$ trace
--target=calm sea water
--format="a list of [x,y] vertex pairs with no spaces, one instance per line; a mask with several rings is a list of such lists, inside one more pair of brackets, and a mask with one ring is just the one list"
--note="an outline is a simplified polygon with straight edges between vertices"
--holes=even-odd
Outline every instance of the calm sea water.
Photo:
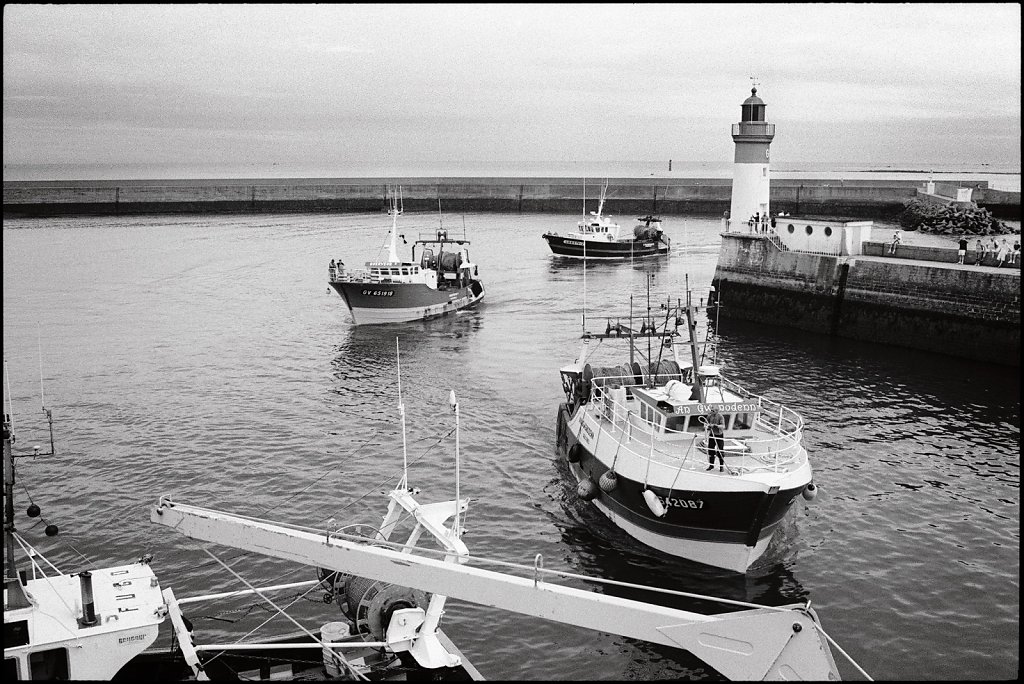
[[[811,600],[827,632],[876,679],[1007,679],[1016,677],[1019,663],[1020,420],[1018,371],[926,353],[826,338],[778,328],[723,322],[721,351],[733,379],[802,413],[820,495],[812,504],[799,501],[779,541],[751,573],[743,577],[660,555],[620,533],[589,505],[580,504],[554,454],[556,410],[563,398],[557,369],[577,355],[583,305],[583,269],[551,259],[541,233],[575,224],[576,216],[550,214],[445,216],[447,227],[466,227],[488,291],[484,305],[448,319],[383,328],[353,328],[340,298],[326,291],[327,262],[340,257],[351,267],[378,255],[390,223],[384,215],[303,214],[7,220],[3,230],[3,335],[18,446],[47,443],[40,405],[40,366],[47,405],[55,411],[58,457],[19,460],[18,526],[66,570],[131,561],[150,551],[161,582],[180,596],[238,588],[194,542],[149,521],[147,508],[161,496],[299,523],[378,520],[402,459],[396,405],[395,337],[400,338],[412,481],[431,500],[453,497],[453,420],[446,398],[453,388],[461,401],[462,493],[472,498],[465,540],[474,554],[529,564],[541,552],[545,567],[774,605]],[[614,679],[701,678],[714,674],[679,651],[451,601],[445,629],[486,677],[521,679]],[[600,319],[599,306],[626,312],[630,293],[645,297],[645,273],[653,272],[656,294],[681,296],[687,279],[701,293],[713,278],[719,241],[717,220],[669,216],[664,224],[676,247],[670,258],[648,264],[591,264],[586,273],[588,319]],[[200,606],[191,611],[198,631],[221,639],[256,626],[270,615],[242,600],[231,614]],[[313,578],[310,570],[221,548],[216,552],[251,582],[274,583]],[[51,540],[23,513],[29,494],[62,533]],[[406,235],[437,228],[437,216],[409,214],[400,221]],[[292,606],[299,614],[323,614],[315,593]]]

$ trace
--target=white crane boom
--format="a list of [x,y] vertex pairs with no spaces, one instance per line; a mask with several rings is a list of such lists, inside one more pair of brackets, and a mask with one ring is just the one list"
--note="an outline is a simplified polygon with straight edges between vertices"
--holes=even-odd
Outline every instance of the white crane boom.
[[278,525],[163,499],[151,509],[151,520],[195,539],[351,574],[523,614],[687,650],[730,679],[754,680],[771,679],[837,680],[839,674],[828,645],[816,626],[816,617],[811,609],[795,605],[788,610],[754,609],[710,616],[559,585],[370,545],[366,545]]

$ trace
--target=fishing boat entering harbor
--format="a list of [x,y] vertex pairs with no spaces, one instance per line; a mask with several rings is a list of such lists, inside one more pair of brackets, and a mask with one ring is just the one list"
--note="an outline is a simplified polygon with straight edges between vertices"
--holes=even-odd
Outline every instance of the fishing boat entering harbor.
[[[705,356],[709,346],[697,342],[695,314],[706,307],[693,305],[689,289],[686,302],[662,304],[659,314],[651,314],[649,284],[647,314],[623,320],[608,318],[604,333],[584,333],[582,350],[576,361],[560,370],[566,400],[558,409],[557,448],[577,481],[577,496],[592,503],[615,524],[640,541],[662,552],[742,573],[763,554],[796,497],[815,498],[811,467],[802,443],[803,419],[779,403],[751,393],[722,376],[721,367]],[[628,360],[619,357],[616,365],[597,365],[593,358],[603,342],[628,345]],[[685,322],[690,341],[681,341],[677,328]],[[690,348],[689,359],[678,356],[678,347]]]
[[576,231],[563,234],[548,232],[543,235],[555,256],[601,259],[629,259],[663,255],[668,254],[671,248],[671,239],[663,233],[660,218],[650,215],[638,218],[632,235],[621,235],[621,226],[603,213],[608,183],[602,189],[597,211],[579,221]]
[[[332,261],[329,267],[329,284],[344,300],[356,325],[389,323],[428,319],[444,316],[479,302],[485,295],[483,284],[478,278],[478,266],[470,261],[465,229],[460,237],[450,237],[448,230],[440,228],[432,235],[420,235],[413,245],[411,261],[402,261],[397,254],[397,219],[403,212],[400,187],[397,192],[390,188],[390,214],[392,220],[388,260],[367,262],[365,270],[347,272],[342,263]],[[422,247],[418,261],[417,247]]]

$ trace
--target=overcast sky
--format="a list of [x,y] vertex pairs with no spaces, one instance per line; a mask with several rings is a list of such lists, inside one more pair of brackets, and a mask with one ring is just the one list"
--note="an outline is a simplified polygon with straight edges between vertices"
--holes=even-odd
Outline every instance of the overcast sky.
[[3,25],[3,159],[6,164],[328,164],[337,159],[366,162],[659,160],[732,161],[730,129],[756,75],[769,120],[777,124],[772,160],[863,163],[1020,163],[1021,20],[1019,4],[921,5],[703,5],[653,5],[459,5],[5,6]]

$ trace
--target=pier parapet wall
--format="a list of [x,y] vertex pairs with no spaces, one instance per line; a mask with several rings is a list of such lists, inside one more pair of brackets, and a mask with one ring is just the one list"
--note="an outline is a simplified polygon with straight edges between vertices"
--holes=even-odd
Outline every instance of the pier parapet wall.
[[897,261],[882,258],[831,256],[779,250],[762,236],[724,234],[714,281],[722,308],[719,316],[786,326],[830,335],[891,344],[1020,367],[1020,269],[1002,271],[951,267],[941,263]]
[[[593,178],[426,178],[409,178],[117,181],[76,181],[62,182],[4,181],[3,208],[6,216],[90,215],[215,212],[386,211],[388,185],[402,185],[407,210],[437,210],[439,200],[444,211],[577,212],[582,210],[585,179],[588,208],[596,209],[598,187]],[[920,182],[893,180],[814,180],[782,179],[771,182],[771,209],[796,214],[877,218],[899,214],[905,202],[916,197]],[[732,180],[720,178],[650,178],[614,178],[608,187],[606,212],[613,215],[641,213],[722,215],[731,205]],[[998,202],[1016,202],[1016,212],[1019,216],[1019,193],[1014,197],[998,196]],[[976,199],[988,191],[983,187],[975,190]]]

